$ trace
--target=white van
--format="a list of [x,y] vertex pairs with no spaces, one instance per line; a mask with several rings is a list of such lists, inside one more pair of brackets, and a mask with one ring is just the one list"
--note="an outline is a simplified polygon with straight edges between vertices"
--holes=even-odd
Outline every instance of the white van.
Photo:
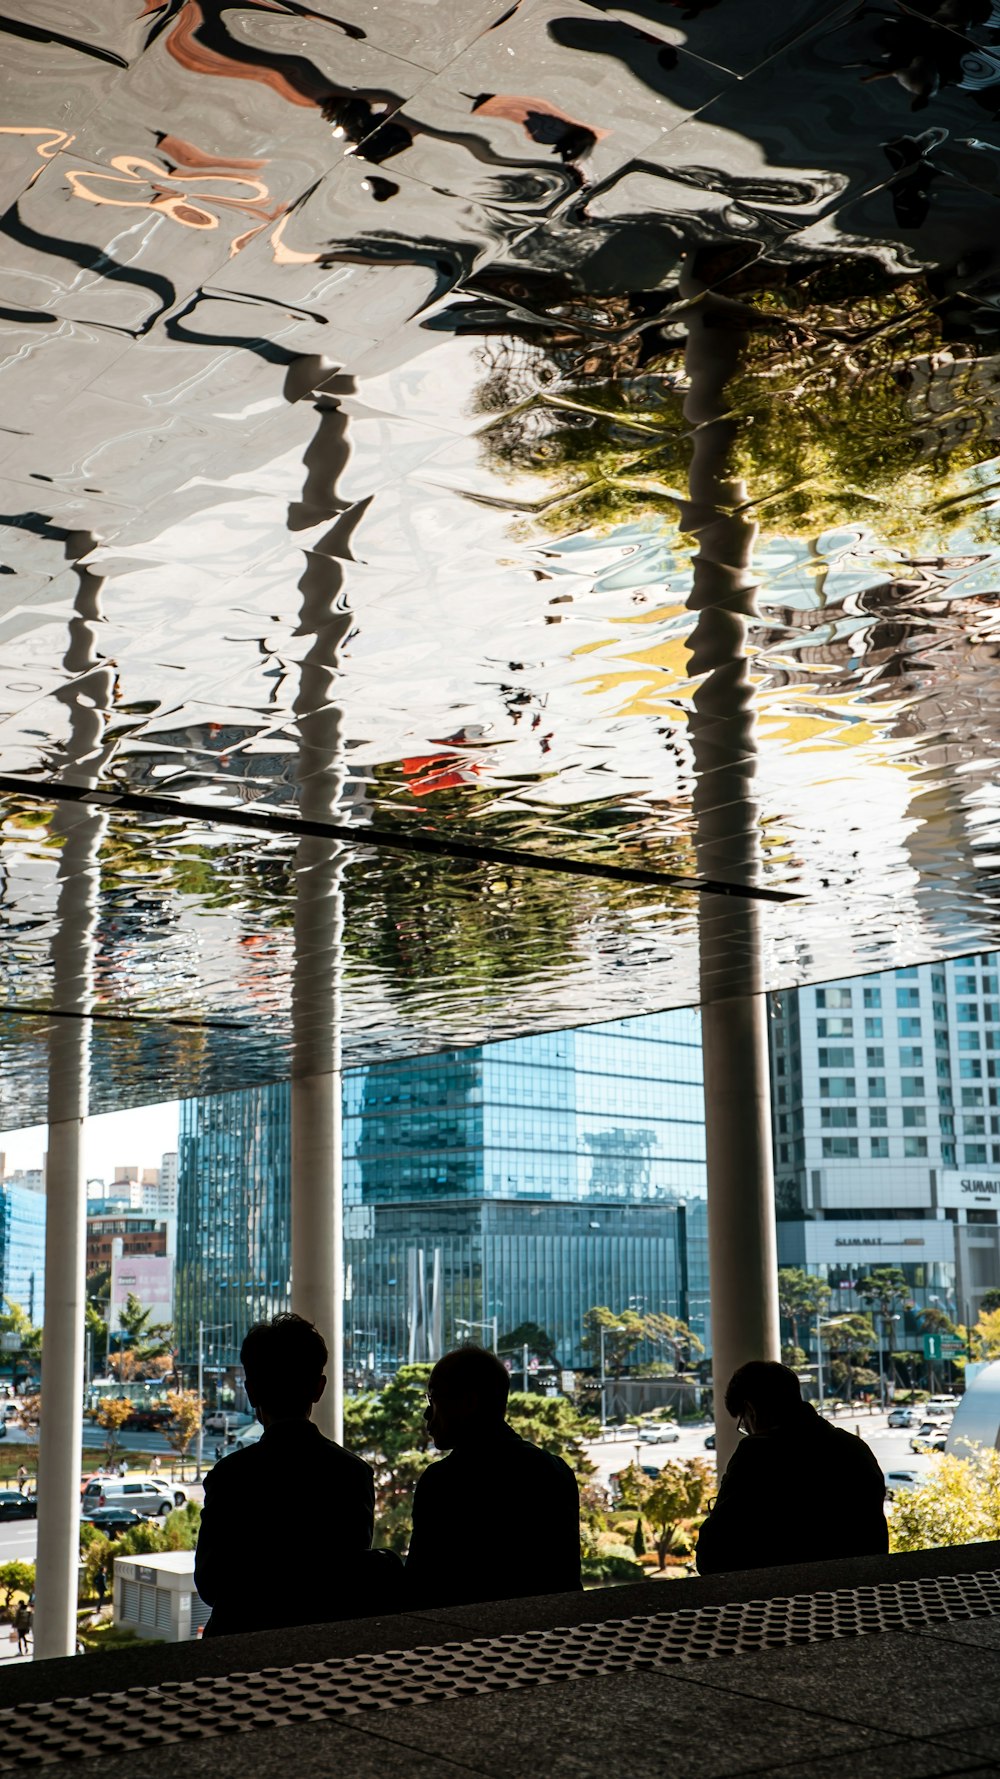
[[923,1406],[923,1412],[926,1417],[934,1419],[939,1419],[953,1416],[958,1405],[958,1398],[953,1394],[942,1393],[931,1396]]
[[185,1491],[151,1476],[129,1475],[123,1478],[109,1476],[94,1478],[86,1484],[82,1497],[82,1510],[85,1515],[94,1508],[112,1506],[132,1509],[146,1516],[166,1516],[177,1506],[183,1506],[187,1499]]

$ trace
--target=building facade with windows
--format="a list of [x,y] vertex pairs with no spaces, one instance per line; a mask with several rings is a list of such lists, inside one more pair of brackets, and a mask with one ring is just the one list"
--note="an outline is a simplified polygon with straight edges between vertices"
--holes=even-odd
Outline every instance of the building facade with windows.
[[27,1186],[8,1180],[0,1183],[0,1305],[11,1302],[23,1309],[32,1323],[37,1326],[44,1322],[44,1264],[46,1197],[41,1187]]
[[910,1285],[916,1310],[934,1304],[962,1323],[976,1318],[982,1294],[1000,1285],[1000,967],[997,952],[911,968],[771,996],[770,1025],[775,1169],[780,1262],[823,1273],[834,1287],[833,1311],[858,1307],[852,1282],[875,1265],[901,1266]]
[[[552,1334],[563,1365],[583,1364],[582,1316],[594,1304],[682,1315],[709,1344],[700,1028],[697,1013],[684,1011],[417,1057],[349,1072],[344,1076],[345,1326],[347,1365],[357,1376],[384,1375],[411,1358],[426,1358],[470,1334],[488,1340],[531,1320]],[[241,1330],[256,1317],[286,1306],[290,1287],[289,1198],[289,1088],[282,1085],[183,1104],[179,1138],[177,1317],[182,1361],[192,1363],[198,1320],[231,1330],[217,1336],[217,1349],[235,1363]]]

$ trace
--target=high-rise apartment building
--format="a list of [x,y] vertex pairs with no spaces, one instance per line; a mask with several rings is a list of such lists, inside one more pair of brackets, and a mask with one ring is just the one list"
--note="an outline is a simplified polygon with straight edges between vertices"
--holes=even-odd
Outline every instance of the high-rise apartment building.
[[[348,1365],[382,1373],[472,1334],[488,1340],[528,1320],[552,1334],[564,1365],[581,1363],[582,1316],[592,1305],[635,1306],[685,1317],[708,1342],[708,1300],[700,1037],[697,1013],[675,1012],[403,1060],[346,1073],[344,1084],[346,1331]],[[178,1207],[178,1330],[183,1358],[190,1362],[197,1321],[225,1324],[231,1363],[246,1323],[288,1301],[289,1089],[278,1086],[185,1103],[181,1112]]]
[[982,1293],[1000,1285],[1000,963],[996,952],[776,994],[770,998],[772,1093],[780,1261],[825,1275],[835,1288],[834,1309],[857,1308],[852,1281],[878,1264],[902,1267],[917,1309],[936,1303],[957,1321],[975,1320]]

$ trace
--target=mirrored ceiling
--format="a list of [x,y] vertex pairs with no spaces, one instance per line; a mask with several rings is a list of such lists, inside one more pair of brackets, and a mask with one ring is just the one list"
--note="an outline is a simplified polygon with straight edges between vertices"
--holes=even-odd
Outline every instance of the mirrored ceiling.
[[134,1],[21,0],[2,28],[0,331],[0,1125],[42,1119],[56,1031],[86,1028],[94,1110],[452,1046],[995,946],[1000,855],[1000,7],[987,0],[868,4],[557,0],[356,0]]

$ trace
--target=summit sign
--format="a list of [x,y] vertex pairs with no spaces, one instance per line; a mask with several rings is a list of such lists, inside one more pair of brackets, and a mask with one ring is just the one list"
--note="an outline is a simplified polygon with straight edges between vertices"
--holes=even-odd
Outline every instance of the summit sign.
[[944,1170],[940,1175],[938,1201],[941,1206],[947,1208],[1000,1208],[1000,1172]]

